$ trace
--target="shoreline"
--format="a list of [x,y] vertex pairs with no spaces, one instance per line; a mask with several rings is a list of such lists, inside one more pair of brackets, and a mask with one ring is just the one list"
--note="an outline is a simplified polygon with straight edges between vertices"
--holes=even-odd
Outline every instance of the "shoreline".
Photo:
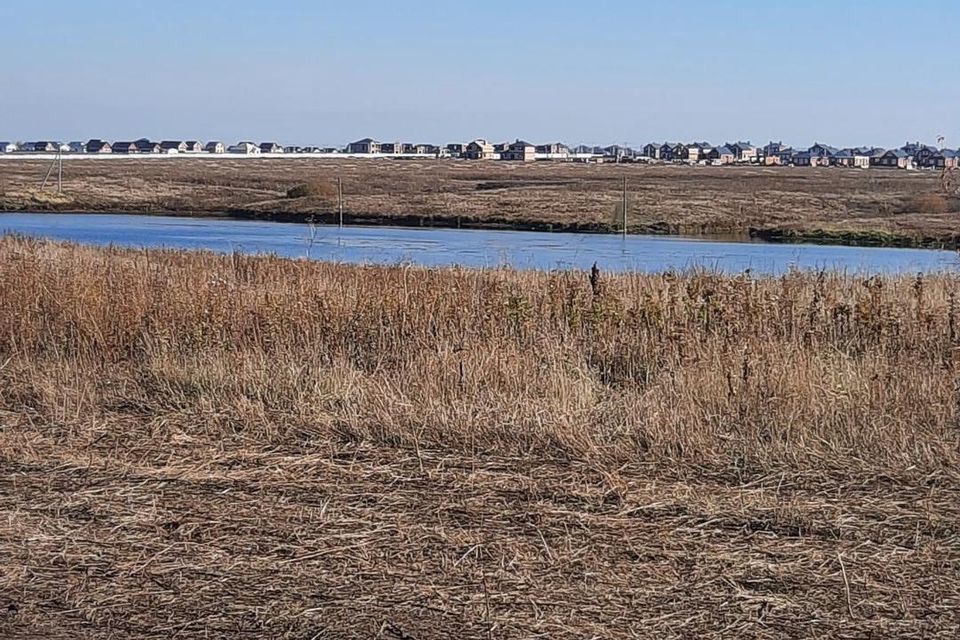
[[[903,248],[942,250],[960,250],[960,232],[947,236],[914,236],[877,230],[850,231],[822,229],[758,228],[712,228],[707,225],[692,227],[662,223],[630,225],[628,235],[718,239],[731,242],[760,242],[772,244],[805,244],[833,246]],[[487,230],[526,232],[617,235],[621,231],[613,225],[593,222],[575,222],[565,223],[510,219],[494,216],[459,216],[406,214],[402,215],[377,215],[345,212],[343,217],[345,226]],[[68,209],[20,207],[16,209],[1,209],[0,216],[4,213],[161,216],[305,224],[313,223],[324,226],[336,226],[338,219],[336,212],[309,214],[294,212],[270,212],[237,208],[214,211],[190,209],[160,210],[112,209]]]

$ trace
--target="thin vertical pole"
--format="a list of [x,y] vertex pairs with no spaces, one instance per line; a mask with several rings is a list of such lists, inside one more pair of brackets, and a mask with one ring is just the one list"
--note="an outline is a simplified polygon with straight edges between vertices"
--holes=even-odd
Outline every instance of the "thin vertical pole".
[[622,185],[622,224],[623,226],[622,231],[624,238],[627,234],[627,179],[624,175]]
[[342,181],[338,175],[337,181],[338,203],[338,217],[339,227],[343,228],[343,204]]
[[58,194],[62,194],[62,148],[58,152],[58,191],[57,189]]

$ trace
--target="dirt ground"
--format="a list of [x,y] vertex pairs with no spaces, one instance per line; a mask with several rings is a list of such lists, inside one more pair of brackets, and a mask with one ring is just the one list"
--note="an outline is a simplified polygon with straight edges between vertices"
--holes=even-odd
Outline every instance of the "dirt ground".
[[[751,229],[770,236],[800,235],[827,240],[885,244],[922,244],[953,243],[960,234],[960,203],[939,196],[939,173],[931,171],[871,170],[832,168],[660,166],[602,164],[478,162],[452,160],[260,159],[151,159],[98,160],[67,160],[64,166],[64,195],[37,189],[50,161],[8,160],[0,162],[0,210],[132,211],[149,213],[226,214],[272,219],[334,221],[336,208],[336,178],[342,179],[347,222],[415,225],[490,226],[563,230],[608,231],[620,227],[623,177],[627,178],[629,225],[635,232],[747,234]],[[290,197],[287,191],[299,185],[311,186],[299,197]]]

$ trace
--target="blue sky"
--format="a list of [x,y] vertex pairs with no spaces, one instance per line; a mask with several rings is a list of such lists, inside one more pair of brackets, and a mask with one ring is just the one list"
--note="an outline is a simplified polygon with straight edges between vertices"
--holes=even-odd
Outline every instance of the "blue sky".
[[652,140],[782,139],[790,144],[897,144],[946,136],[948,146],[960,146],[959,2],[869,0],[781,2],[767,0],[642,2],[631,0],[351,0],[347,1],[159,0],[2,0],[0,11],[4,40],[0,76],[0,139],[175,138],[278,140],[283,143],[338,144],[361,137],[442,142],[474,138],[640,144]]

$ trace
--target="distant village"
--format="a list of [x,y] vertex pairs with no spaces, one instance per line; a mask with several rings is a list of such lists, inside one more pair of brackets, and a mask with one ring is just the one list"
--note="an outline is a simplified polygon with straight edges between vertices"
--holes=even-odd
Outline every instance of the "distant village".
[[703,165],[748,164],[770,166],[791,166],[923,169],[957,168],[960,164],[960,151],[916,142],[892,149],[876,147],[839,148],[818,142],[803,150],[772,141],[762,146],[740,141],[716,145],[706,142],[676,143],[649,143],[638,149],[617,145],[603,147],[582,145],[570,147],[560,142],[536,145],[520,139],[513,142],[491,143],[483,139],[443,145],[384,142],[367,137],[342,147],[284,146],[274,142],[240,142],[229,145],[219,141],[175,140],[153,141],[142,138],[134,141],[108,141],[97,139],[64,143],[56,141],[0,142],[0,154],[143,155],[183,155],[226,154],[237,156],[284,156],[295,155],[412,158],[459,158],[471,160],[497,160],[519,162],[543,161],[694,164]]

